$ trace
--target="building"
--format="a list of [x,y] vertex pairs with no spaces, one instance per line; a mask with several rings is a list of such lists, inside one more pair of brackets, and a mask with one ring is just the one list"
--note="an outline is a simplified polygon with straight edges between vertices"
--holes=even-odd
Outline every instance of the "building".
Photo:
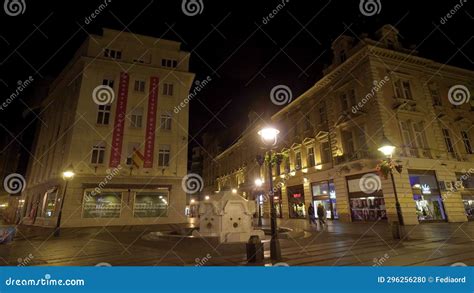
[[[61,226],[66,227],[174,223],[185,221],[186,194],[181,187],[181,180],[187,172],[187,154],[188,106],[176,112],[172,109],[187,97],[194,77],[188,70],[190,54],[181,50],[178,42],[107,29],[103,29],[103,35],[90,35],[51,86],[47,98],[41,103],[41,123],[26,176],[26,188],[22,194],[24,202],[23,223],[41,226],[55,226],[61,202],[64,198]],[[76,176],[66,184],[61,174],[72,164]]]
[[[395,190],[398,196],[404,221],[408,225],[436,221],[462,222],[474,218],[474,167],[473,142],[474,102],[468,98],[474,87],[474,72],[440,63],[418,56],[416,51],[402,47],[397,29],[390,25],[384,25],[372,39],[365,35],[358,39],[342,35],[331,44],[334,56],[332,65],[325,70],[323,77],[299,97],[266,120],[245,131],[237,142],[215,157],[218,167],[217,188],[237,188],[242,195],[258,200],[264,210],[264,216],[268,216],[269,206],[258,196],[268,185],[258,188],[253,182],[258,178],[266,180],[267,171],[256,163],[255,154],[261,154],[257,132],[262,125],[271,124],[280,130],[279,151],[284,155],[281,164],[273,170],[274,186],[279,187],[274,194],[277,216],[284,218],[305,219],[309,204],[325,206],[327,218],[345,221],[397,221]],[[394,172],[394,189],[390,177],[386,179],[378,175],[376,168],[384,156],[377,150],[386,136],[397,147],[392,159],[403,167],[400,173]],[[457,91],[457,100],[453,98],[453,91]]]

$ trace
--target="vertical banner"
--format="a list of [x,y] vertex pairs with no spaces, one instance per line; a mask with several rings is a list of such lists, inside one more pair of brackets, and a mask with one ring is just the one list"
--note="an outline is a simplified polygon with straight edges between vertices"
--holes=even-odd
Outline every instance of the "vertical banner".
[[114,128],[112,138],[112,144],[110,160],[109,167],[116,167],[120,164],[122,148],[124,125],[126,113],[129,82],[129,77],[128,73],[123,72],[120,74],[119,91],[117,100],[116,113],[114,123]]
[[148,103],[147,119],[145,139],[144,158],[143,168],[153,168],[153,161],[154,147],[156,127],[156,117],[158,98],[158,93],[159,77],[151,77],[150,80],[149,96]]

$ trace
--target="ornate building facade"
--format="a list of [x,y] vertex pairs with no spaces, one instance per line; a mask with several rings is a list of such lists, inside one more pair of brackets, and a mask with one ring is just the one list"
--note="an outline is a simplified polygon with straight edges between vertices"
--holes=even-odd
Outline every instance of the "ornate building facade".
[[[388,24],[376,32],[376,38],[341,36],[334,41],[332,47],[334,57],[332,65],[324,71],[324,76],[313,86],[266,121],[261,119],[243,133],[237,142],[215,157],[218,173],[216,177],[216,189],[235,188],[245,197],[256,200],[264,209],[264,216],[268,216],[269,207],[262,194],[269,188],[265,182],[261,188],[254,184],[256,178],[267,180],[265,168],[256,163],[255,156],[262,153],[257,132],[260,126],[271,124],[280,130],[278,151],[285,154],[283,162],[273,170],[277,216],[284,218],[306,218],[309,204],[324,206],[327,218],[345,221],[396,221],[395,191],[400,203],[404,222],[409,225],[437,221],[462,222],[474,218],[474,146],[474,103],[469,98],[474,86],[474,72],[440,63],[418,56],[416,51],[402,47],[397,29]],[[394,189],[391,179],[379,175],[376,169],[383,156],[378,150],[385,136],[397,147],[392,160],[403,167],[401,172],[394,171]]]
[[[61,225],[66,227],[176,223],[185,221],[186,194],[181,187],[181,179],[187,174],[187,150],[188,106],[177,112],[172,110],[187,97],[194,77],[188,70],[190,54],[181,50],[178,42],[112,30],[104,29],[103,35],[90,35],[52,85],[48,95],[41,105],[41,124],[26,176],[26,188],[20,198],[25,203],[22,212],[24,224],[55,227],[64,193],[65,195]],[[76,176],[66,184],[61,175],[64,170],[72,164]]]

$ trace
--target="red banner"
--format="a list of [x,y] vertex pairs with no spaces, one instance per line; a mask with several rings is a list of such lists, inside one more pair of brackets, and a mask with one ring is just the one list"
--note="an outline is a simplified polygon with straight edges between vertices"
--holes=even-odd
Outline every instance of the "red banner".
[[116,167],[120,164],[122,148],[124,125],[126,118],[127,99],[128,95],[129,79],[129,75],[123,71],[120,75],[119,90],[117,101],[116,112],[114,123],[114,128],[112,138],[112,144],[111,153],[109,167]]
[[143,168],[153,168],[153,161],[154,147],[156,127],[156,117],[158,98],[158,91],[159,77],[151,77],[150,80],[149,96],[148,103],[147,119],[145,139],[144,158]]

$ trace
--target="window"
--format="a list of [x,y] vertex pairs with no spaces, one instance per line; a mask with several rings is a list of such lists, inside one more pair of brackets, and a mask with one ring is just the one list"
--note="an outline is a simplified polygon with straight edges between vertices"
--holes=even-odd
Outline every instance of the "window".
[[427,149],[428,147],[427,141],[426,138],[424,131],[424,127],[423,122],[418,122],[420,123],[413,123],[414,133],[417,146],[419,148]]
[[97,124],[104,125],[108,125],[109,123],[110,118],[111,106],[109,105],[99,105],[98,108],[97,120]]
[[104,142],[100,142],[92,147],[92,151],[91,162],[93,164],[102,164],[104,163],[105,151],[105,144]]
[[158,162],[158,166],[163,167],[167,167],[169,166],[170,156],[170,145],[160,145],[159,147]]
[[341,50],[343,51],[340,51],[340,61],[341,63],[345,62],[347,58],[345,50]]
[[465,149],[467,154],[473,154],[473,152],[472,145],[471,145],[468,133],[465,131],[461,131],[461,135],[464,145]]
[[356,105],[356,94],[354,89],[353,89],[349,91],[349,100],[350,106],[352,106]]
[[113,88],[114,84],[114,80],[112,79],[103,79],[102,85],[105,85],[110,87]]
[[322,124],[326,124],[327,120],[325,105],[324,104],[319,108],[319,112],[320,122]]
[[413,147],[413,137],[410,128],[410,122],[406,121],[400,121],[402,133],[404,144],[406,146]]
[[344,92],[344,94],[342,94],[340,98],[341,106],[342,111],[346,111],[347,110],[349,105],[348,106],[348,101],[347,96]]
[[134,85],[134,91],[140,92],[144,92],[145,90],[145,81],[141,80],[135,80]]
[[137,108],[133,110],[132,111],[130,118],[130,126],[134,128],[140,128],[142,127],[143,113],[143,108]]
[[94,191],[89,191],[84,194],[83,209],[83,218],[119,218],[121,210],[122,194],[121,192],[102,192],[98,194]]
[[331,153],[329,145],[330,145],[328,141],[324,142],[322,142],[320,146],[321,158],[321,163],[326,163],[330,162],[331,158]]
[[174,95],[173,94],[174,85],[171,83],[164,83],[163,86],[163,95],[170,96]]
[[413,100],[413,98],[410,83],[408,80],[403,80],[399,79],[394,82],[394,86],[395,94],[396,98],[406,99]]
[[109,49],[105,49],[104,52],[104,57],[115,59],[121,59],[122,55],[122,52],[117,50]]
[[135,197],[134,206],[134,217],[166,217],[168,212],[169,200],[169,193],[168,189],[159,189],[158,191],[148,192],[138,192]]
[[442,129],[444,139],[447,149],[449,153],[454,153],[454,149],[450,135],[448,129]]
[[168,114],[162,114],[160,118],[160,128],[163,130],[171,130],[171,123],[172,119],[171,115],[167,113]]
[[177,60],[166,59],[162,59],[161,61],[161,65],[164,67],[172,68],[176,68],[177,66]]
[[43,201],[43,205],[42,216],[46,218],[53,217],[54,215],[56,205],[57,197],[57,190],[56,188],[53,190],[47,191],[44,195]]
[[288,156],[286,158],[285,156],[284,167],[285,173],[287,174],[289,173],[291,169],[290,164],[290,160]]
[[307,149],[307,163],[308,167],[313,167],[315,164],[315,162],[314,149],[315,148],[311,147]]
[[301,152],[297,151],[299,152],[295,152],[295,168],[296,170],[300,170],[302,166],[301,156]]
[[347,155],[351,155],[353,154],[355,150],[353,138],[352,133],[351,131],[342,131],[341,133],[344,152]]
[[305,124],[304,124],[305,126],[305,130],[307,130],[311,129],[311,120],[310,113],[309,115],[308,113],[304,115],[305,119],[304,123],[305,122]]
[[431,84],[429,88],[431,96],[432,96],[432,101],[434,106],[442,106],[441,97],[438,89],[435,84]]

